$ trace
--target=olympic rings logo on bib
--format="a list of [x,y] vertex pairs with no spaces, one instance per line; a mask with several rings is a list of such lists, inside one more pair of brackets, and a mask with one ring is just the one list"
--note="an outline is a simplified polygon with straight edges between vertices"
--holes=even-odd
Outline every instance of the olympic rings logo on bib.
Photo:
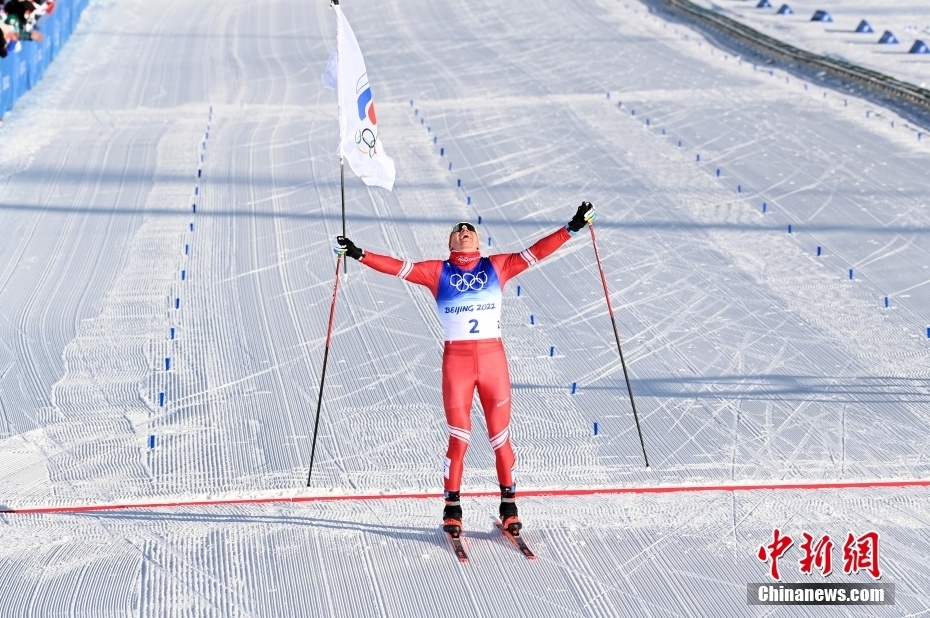
[[450,275],[450,284],[460,292],[466,292],[470,290],[479,290],[484,288],[488,280],[488,275],[483,271],[476,274],[466,273],[462,275],[454,274]]

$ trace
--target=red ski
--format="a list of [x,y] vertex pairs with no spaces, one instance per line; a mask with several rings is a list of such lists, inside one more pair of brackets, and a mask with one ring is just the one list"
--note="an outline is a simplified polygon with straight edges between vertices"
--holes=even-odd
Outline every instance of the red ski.
[[462,542],[461,532],[450,533],[444,531],[444,533],[449,539],[452,545],[453,550],[458,559],[462,563],[468,563],[469,559]]
[[499,519],[495,519],[495,525],[507,539],[509,539],[514,545],[527,559],[535,561],[536,556],[530,549],[520,534],[515,535],[510,533],[509,531],[505,529]]

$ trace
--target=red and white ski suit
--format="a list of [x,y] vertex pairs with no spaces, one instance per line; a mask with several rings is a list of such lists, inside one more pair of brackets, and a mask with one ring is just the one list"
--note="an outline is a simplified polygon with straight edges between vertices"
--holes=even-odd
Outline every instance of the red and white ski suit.
[[491,445],[495,453],[497,475],[501,485],[512,487],[515,458],[509,435],[511,412],[511,383],[499,325],[502,290],[507,281],[554,252],[572,236],[562,227],[519,253],[496,254],[483,259],[479,252],[451,252],[448,259],[408,262],[366,251],[360,261],[373,269],[427,287],[436,299],[445,338],[442,371],[443,404],[449,431],[449,440],[444,469],[444,490],[459,492],[463,473],[463,460],[470,440],[471,426],[470,411],[476,387],[484,413]]

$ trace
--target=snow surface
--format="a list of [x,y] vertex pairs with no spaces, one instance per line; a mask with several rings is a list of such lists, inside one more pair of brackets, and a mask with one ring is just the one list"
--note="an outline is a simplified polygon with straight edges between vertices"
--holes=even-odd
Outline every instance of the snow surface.
[[[897,0],[879,2],[868,0],[771,0],[771,8],[758,8],[759,0],[691,0],[698,5],[712,9],[770,36],[802,49],[869,68],[925,88],[930,87],[930,54],[909,53],[915,42],[919,40],[930,46],[930,6],[923,0]],[[899,42],[895,44],[878,44],[886,30],[892,32]],[[832,21],[811,21],[817,11],[826,11]],[[864,19],[874,32],[855,32]],[[792,14],[778,14],[784,5],[790,6]]]
[[[772,581],[756,554],[777,527],[791,536],[881,532],[882,582],[896,585],[896,605],[867,608],[872,616],[920,615],[930,611],[930,508],[927,488],[599,494],[598,489],[738,483],[905,480],[930,478],[930,284],[930,137],[892,112],[733,57],[682,26],[664,22],[635,2],[555,0],[513,3],[357,0],[343,6],[366,55],[383,141],[398,167],[396,190],[368,189],[346,171],[347,232],[361,247],[413,260],[442,256],[450,223],[479,217],[486,249],[517,252],[565,222],[583,198],[598,206],[596,229],[651,465],[645,469],[590,241],[586,232],[507,286],[503,322],[515,394],[513,433],[522,490],[588,489],[587,497],[523,497],[520,510],[539,560],[529,564],[492,528],[496,500],[479,495],[464,499],[470,565],[458,564],[438,527],[438,498],[202,506],[0,516],[0,616],[383,616],[853,615],[857,608],[749,606],[745,584]],[[0,127],[0,485],[5,509],[111,504],[438,492],[446,436],[439,389],[440,329],[429,293],[351,262],[341,285],[311,487],[305,484],[335,270],[330,239],[341,231],[335,95],[318,80],[334,41],[334,17],[326,4],[290,0],[208,3],[96,0],[58,61]],[[477,410],[463,491],[479,494],[496,489],[493,460]],[[843,574],[839,546],[830,578],[799,573],[797,544],[781,562],[785,581],[872,582],[869,574]]]

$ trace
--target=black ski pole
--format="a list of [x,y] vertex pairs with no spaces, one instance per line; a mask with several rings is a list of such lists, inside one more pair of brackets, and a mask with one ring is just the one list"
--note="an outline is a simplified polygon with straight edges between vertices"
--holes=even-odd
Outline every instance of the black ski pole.
[[309,488],[311,478],[320,416],[327,363],[329,354],[331,337],[334,321],[334,317],[339,281],[339,269],[342,255],[338,255],[336,263],[334,290],[330,310],[329,321],[324,354],[322,370],[313,436],[310,462],[307,483]]
[[633,413],[645,461],[646,468],[649,468],[648,456],[645,449],[644,442],[636,409],[629,377],[627,367],[624,360],[619,336],[615,318],[611,303],[605,275],[602,266],[596,242],[593,221],[590,221],[589,226],[595,255],[606,299],[609,314],[612,324],[629,395]]

